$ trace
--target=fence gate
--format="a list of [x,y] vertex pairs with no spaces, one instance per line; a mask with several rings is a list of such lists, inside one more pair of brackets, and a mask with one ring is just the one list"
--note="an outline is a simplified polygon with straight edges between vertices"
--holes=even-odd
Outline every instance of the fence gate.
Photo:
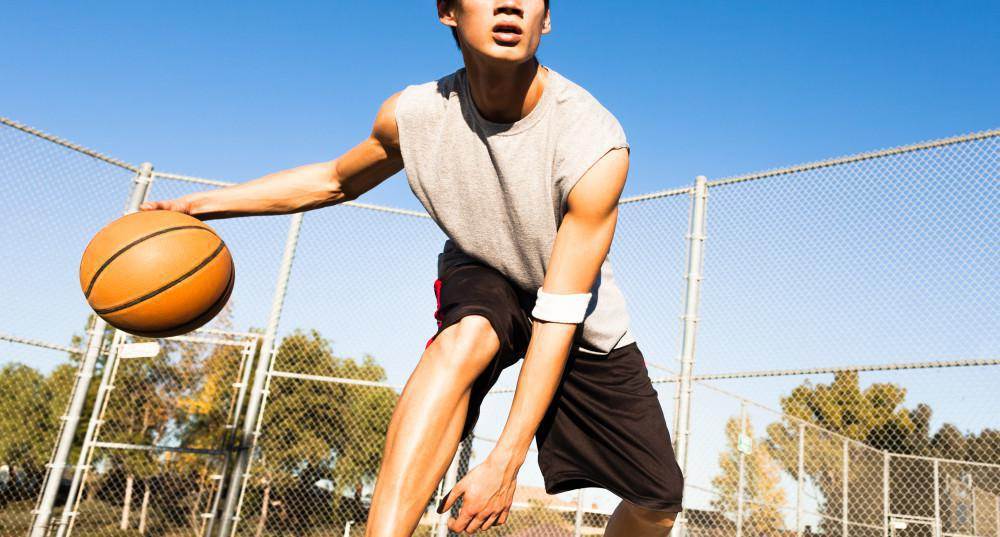
[[221,491],[220,484],[230,462],[232,436],[237,429],[253,357],[258,347],[259,335],[207,329],[167,339],[147,340],[116,331],[108,350],[83,448],[64,511],[56,524],[55,535],[118,535],[125,531],[148,535],[186,535],[205,536],[211,534]]

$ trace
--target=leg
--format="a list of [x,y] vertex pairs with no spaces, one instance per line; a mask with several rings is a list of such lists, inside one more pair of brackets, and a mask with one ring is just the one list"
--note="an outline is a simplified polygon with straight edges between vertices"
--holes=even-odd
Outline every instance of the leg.
[[623,499],[612,515],[606,527],[604,536],[609,537],[664,537],[670,534],[677,513],[652,510],[643,508]]
[[389,425],[382,463],[377,480],[366,530],[366,537],[395,537],[412,534],[437,484],[455,455],[468,408],[471,388],[478,375],[489,365],[499,349],[499,340],[488,321],[483,317],[474,315],[466,317],[442,331],[425,351],[401,394]]

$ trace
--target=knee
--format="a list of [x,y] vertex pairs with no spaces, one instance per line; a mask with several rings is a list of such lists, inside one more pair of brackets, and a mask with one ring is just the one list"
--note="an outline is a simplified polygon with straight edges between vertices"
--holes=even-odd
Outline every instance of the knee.
[[487,363],[496,353],[499,349],[499,339],[491,324],[485,317],[478,315],[470,315],[463,318],[457,323],[448,327],[439,334],[428,349],[430,359],[446,367],[454,368],[467,365],[470,360],[477,362]]
[[624,500],[622,504],[627,510],[631,517],[642,524],[648,526],[653,526],[665,528],[672,528],[677,514],[676,512],[670,512],[645,508]]

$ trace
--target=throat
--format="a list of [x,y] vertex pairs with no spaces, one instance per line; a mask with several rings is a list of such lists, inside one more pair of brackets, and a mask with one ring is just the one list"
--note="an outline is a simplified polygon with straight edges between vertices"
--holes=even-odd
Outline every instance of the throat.
[[467,67],[466,73],[473,102],[481,116],[491,122],[506,124],[514,123],[530,114],[540,102],[548,81],[548,70],[540,66],[536,60],[502,72],[477,69]]

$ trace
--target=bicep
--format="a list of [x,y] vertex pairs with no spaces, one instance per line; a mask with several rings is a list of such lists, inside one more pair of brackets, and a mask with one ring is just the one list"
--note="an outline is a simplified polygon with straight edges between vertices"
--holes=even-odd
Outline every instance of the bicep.
[[555,293],[581,293],[589,291],[610,249],[616,224],[618,211],[618,200],[623,190],[628,168],[628,150],[616,149],[607,153],[584,174],[568,194],[566,212],[558,230],[543,287],[548,291]]
[[376,116],[371,133],[367,138],[346,152],[334,161],[336,178],[340,190],[349,198],[353,199],[372,188],[401,170],[403,166],[402,157],[399,150],[399,136],[395,116],[396,104],[400,93],[396,93],[387,99],[381,106]]

